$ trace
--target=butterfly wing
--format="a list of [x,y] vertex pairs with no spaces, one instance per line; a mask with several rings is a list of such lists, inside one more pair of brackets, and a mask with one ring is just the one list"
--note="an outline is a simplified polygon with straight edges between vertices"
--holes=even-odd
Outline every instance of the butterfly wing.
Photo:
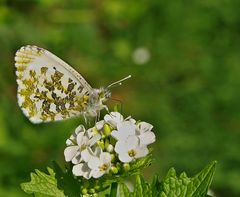
[[65,119],[75,116],[80,115],[86,108],[89,93],[93,90],[92,88],[79,73],[58,57],[46,50],[35,46],[25,46],[16,51],[15,62],[17,79],[18,89],[18,103],[24,113],[29,119],[31,122],[36,123],[53,121]]

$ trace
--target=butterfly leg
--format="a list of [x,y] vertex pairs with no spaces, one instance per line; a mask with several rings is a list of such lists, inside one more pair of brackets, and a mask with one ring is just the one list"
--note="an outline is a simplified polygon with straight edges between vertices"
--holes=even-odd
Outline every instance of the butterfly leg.
[[97,112],[96,110],[96,114],[95,123],[99,121],[100,119],[100,110],[98,110]]

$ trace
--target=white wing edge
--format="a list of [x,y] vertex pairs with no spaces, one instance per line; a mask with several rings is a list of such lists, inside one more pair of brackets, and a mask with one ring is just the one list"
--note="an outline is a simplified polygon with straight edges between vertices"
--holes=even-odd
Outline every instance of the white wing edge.
[[72,67],[67,63],[49,51],[43,48],[33,45],[25,45],[27,46],[22,46],[18,51],[26,50],[28,49],[32,50],[39,51],[39,50],[48,57],[49,57],[60,64],[62,66],[74,75],[78,79],[80,84],[81,84],[87,89],[91,92],[93,88],[92,88],[86,80]]

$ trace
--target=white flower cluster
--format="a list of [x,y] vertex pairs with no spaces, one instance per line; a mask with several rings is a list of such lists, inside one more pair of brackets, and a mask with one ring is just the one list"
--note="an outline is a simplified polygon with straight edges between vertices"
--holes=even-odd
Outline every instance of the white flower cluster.
[[124,119],[120,113],[116,112],[112,112],[109,114],[105,115],[104,120],[97,122],[93,128],[86,130],[83,125],[78,126],[75,131],[66,142],[67,146],[64,152],[65,160],[74,164],[72,171],[75,176],[82,176],[87,179],[92,178],[99,178],[110,171],[115,174],[118,173],[117,165],[129,163],[134,160],[146,156],[149,152],[148,148],[147,146],[155,141],[155,134],[151,131],[153,127],[151,124],[144,122],[137,122],[130,117]]

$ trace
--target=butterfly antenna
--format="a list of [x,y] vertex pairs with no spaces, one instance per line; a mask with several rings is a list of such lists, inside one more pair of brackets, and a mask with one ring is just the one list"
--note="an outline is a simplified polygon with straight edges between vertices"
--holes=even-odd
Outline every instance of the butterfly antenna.
[[122,82],[132,77],[130,76],[132,75],[128,75],[128,76],[122,79],[112,83],[113,84],[108,85],[107,88],[108,89],[113,87],[116,86],[122,85]]

